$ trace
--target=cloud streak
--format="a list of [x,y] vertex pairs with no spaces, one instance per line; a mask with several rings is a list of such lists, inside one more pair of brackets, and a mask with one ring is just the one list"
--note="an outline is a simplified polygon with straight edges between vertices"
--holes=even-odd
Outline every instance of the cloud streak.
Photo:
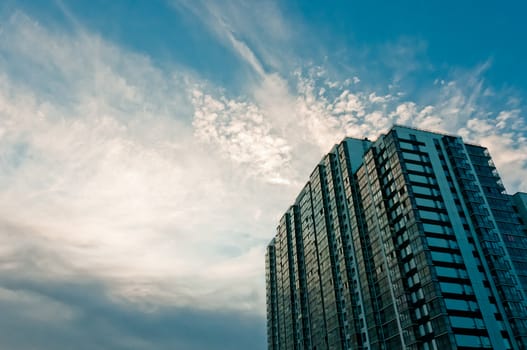
[[4,286],[0,287],[0,303],[4,316],[0,322],[3,331],[0,337],[0,342],[5,349],[51,348],[56,349],[91,349],[95,347],[101,349],[190,349],[197,350],[210,348],[212,342],[215,349],[264,349],[263,342],[265,326],[262,319],[253,315],[240,313],[199,311],[194,309],[173,307],[146,310],[125,304],[113,299],[104,286],[89,280],[78,281],[70,280],[66,283],[19,282],[3,275]]

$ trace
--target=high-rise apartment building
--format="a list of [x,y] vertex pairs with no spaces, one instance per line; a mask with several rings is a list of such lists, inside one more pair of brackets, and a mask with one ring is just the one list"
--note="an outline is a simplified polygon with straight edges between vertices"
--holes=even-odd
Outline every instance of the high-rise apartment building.
[[267,248],[266,261],[268,348],[272,350],[297,349],[321,350],[334,349],[527,349],[527,237],[513,208],[512,197],[507,195],[487,150],[482,147],[465,143],[458,137],[396,126],[376,141],[347,138],[333,148],[316,167],[294,203],[280,219],[276,235]]

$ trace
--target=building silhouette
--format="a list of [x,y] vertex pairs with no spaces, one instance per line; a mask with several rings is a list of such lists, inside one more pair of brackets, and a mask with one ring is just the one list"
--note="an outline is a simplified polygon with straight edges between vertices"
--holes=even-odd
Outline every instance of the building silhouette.
[[346,138],[321,160],[293,204],[280,219],[275,237],[266,249],[267,318],[268,349],[272,350],[297,349],[321,350],[332,349],[527,349],[527,313],[526,309],[527,263],[527,237],[518,215],[513,208],[513,197],[507,194],[486,148],[465,143],[458,137],[397,126],[374,141]]

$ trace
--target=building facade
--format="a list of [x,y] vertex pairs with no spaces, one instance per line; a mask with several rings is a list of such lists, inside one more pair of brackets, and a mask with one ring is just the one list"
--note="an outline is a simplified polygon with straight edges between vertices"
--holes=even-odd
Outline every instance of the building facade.
[[514,205],[514,208],[516,212],[520,217],[521,224],[527,229],[527,193],[519,192],[512,196],[512,200]]
[[526,308],[527,264],[527,237],[513,208],[513,199],[505,191],[487,150],[483,147],[466,144],[458,137],[396,126],[375,141],[346,138],[321,160],[293,204],[280,219],[275,238],[267,246],[266,265],[268,348],[272,350],[299,349],[319,350],[336,349],[527,349],[527,312]]

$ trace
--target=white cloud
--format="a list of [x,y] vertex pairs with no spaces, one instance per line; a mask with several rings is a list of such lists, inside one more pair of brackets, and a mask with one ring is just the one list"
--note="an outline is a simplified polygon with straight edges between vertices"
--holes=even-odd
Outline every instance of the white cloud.
[[416,108],[416,104],[413,102],[404,102],[397,106],[395,111],[393,112],[392,112],[391,116],[394,120],[396,124],[399,124],[404,125],[410,122],[417,114]]
[[335,102],[334,106],[330,106],[333,110],[333,112],[338,114],[343,113],[350,113],[355,114],[360,117],[364,116],[365,112],[364,111],[364,105],[359,96],[355,94],[351,93],[345,89]]
[[250,175],[256,175],[273,183],[288,183],[288,179],[283,177],[282,173],[287,166],[290,159],[290,148],[287,141],[273,133],[270,121],[265,119],[261,110],[254,103],[228,100],[224,97],[220,100],[196,90],[192,93],[195,112],[193,124],[196,137],[203,141],[215,144],[219,147],[219,151],[238,164],[247,166]]
[[[33,250],[44,249],[65,265],[44,263],[41,267],[48,278],[82,275],[103,279],[117,295],[135,300],[154,299],[161,303],[184,304],[192,301],[203,307],[251,308],[260,313],[262,308],[262,281],[252,277],[264,267],[261,259],[253,259],[256,250],[263,254],[262,242],[268,239],[264,220],[278,212],[266,201],[256,202],[251,199],[267,191],[270,201],[281,193],[269,191],[266,185],[255,187],[259,180],[248,178],[244,171],[216,157],[215,152],[194,139],[191,121],[193,106],[189,96],[195,80],[188,72],[179,70],[164,72],[152,65],[147,58],[122,49],[88,33],[65,35],[52,32],[18,13],[4,27],[1,37],[0,52],[14,58],[16,62],[1,62],[0,121],[0,221],[13,227],[23,226],[32,240],[41,244],[31,245]],[[225,136],[239,142],[238,148],[225,150],[238,157],[234,162],[249,158],[238,151],[252,144],[252,126],[262,122],[244,106],[228,101],[224,108],[230,112],[238,111],[248,118],[229,123]],[[265,148],[255,147],[251,156],[260,156],[262,172],[271,172],[287,153],[287,146],[267,132],[270,126],[262,123],[258,140]],[[21,274],[28,267],[16,263],[27,245],[20,245],[17,237],[9,236],[15,251],[5,252],[6,266]],[[244,274],[226,269],[221,281],[210,283],[215,277],[207,273],[208,266],[229,266],[231,259],[246,259]],[[17,65],[23,66],[34,81],[28,81],[17,75]],[[266,214],[253,221],[253,213],[260,210]],[[233,282],[244,278],[250,281],[238,287]],[[215,110],[221,103],[217,100],[206,108]],[[242,307],[230,299],[246,300]],[[51,94],[47,82],[55,82]],[[228,289],[229,293],[216,293],[218,289]],[[4,240],[10,232],[2,232]],[[40,64],[50,68],[42,71]]]
[[[525,128],[520,109],[516,108],[500,112],[492,112],[489,108],[488,96],[485,92],[482,75],[489,65],[485,64],[471,71],[455,73],[448,83],[437,85],[430,91],[426,91],[426,105],[405,99],[405,93],[398,91],[385,95],[379,95],[374,91],[368,91],[365,87],[358,89],[345,79],[341,81],[329,80],[325,69],[318,67],[295,71],[296,85],[291,86],[285,83],[285,79],[276,74],[266,76],[248,92],[253,96],[252,102],[244,101],[242,110],[235,113],[226,112],[222,118],[241,119],[237,116],[257,109],[259,118],[273,136],[287,145],[287,157],[281,157],[281,162],[275,162],[277,171],[292,184],[300,184],[323,153],[327,152],[333,143],[339,142],[344,136],[377,138],[379,134],[387,131],[392,124],[409,125],[427,130],[461,135],[471,142],[481,142],[488,134],[503,135],[505,140],[514,129],[514,141],[501,145],[515,153],[521,146]],[[516,173],[509,175],[510,162],[498,156],[496,163],[505,168],[504,176],[512,191],[518,190],[521,183],[515,174],[523,174],[525,164],[522,160],[517,164]],[[228,146],[237,150],[237,140],[226,137],[221,141],[220,148]],[[492,142],[486,145],[492,153],[497,146]],[[311,149],[312,157],[305,156],[305,149]],[[230,128],[216,126],[222,133]],[[250,127],[257,135],[260,128]],[[247,159],[260,159],[248,155]],[[249,155],[251,147],[245,147]],[[275,152],[281,147],[274,147]]]
[[371,92],[368,97],[369,101],[373,103],[377,103],[381,104],[389,102],[392,98],[393,97],[389,94],[388,94],[384,96],[378,96],[375,92]]
[[253,51],[243,42],[235,37],[233,33],[227,29],[225,30],[225,34],[234,49],[246,62],[250,64],[250,65],[258,75],[263,76],[265,73],[261,63],[260,62]]

